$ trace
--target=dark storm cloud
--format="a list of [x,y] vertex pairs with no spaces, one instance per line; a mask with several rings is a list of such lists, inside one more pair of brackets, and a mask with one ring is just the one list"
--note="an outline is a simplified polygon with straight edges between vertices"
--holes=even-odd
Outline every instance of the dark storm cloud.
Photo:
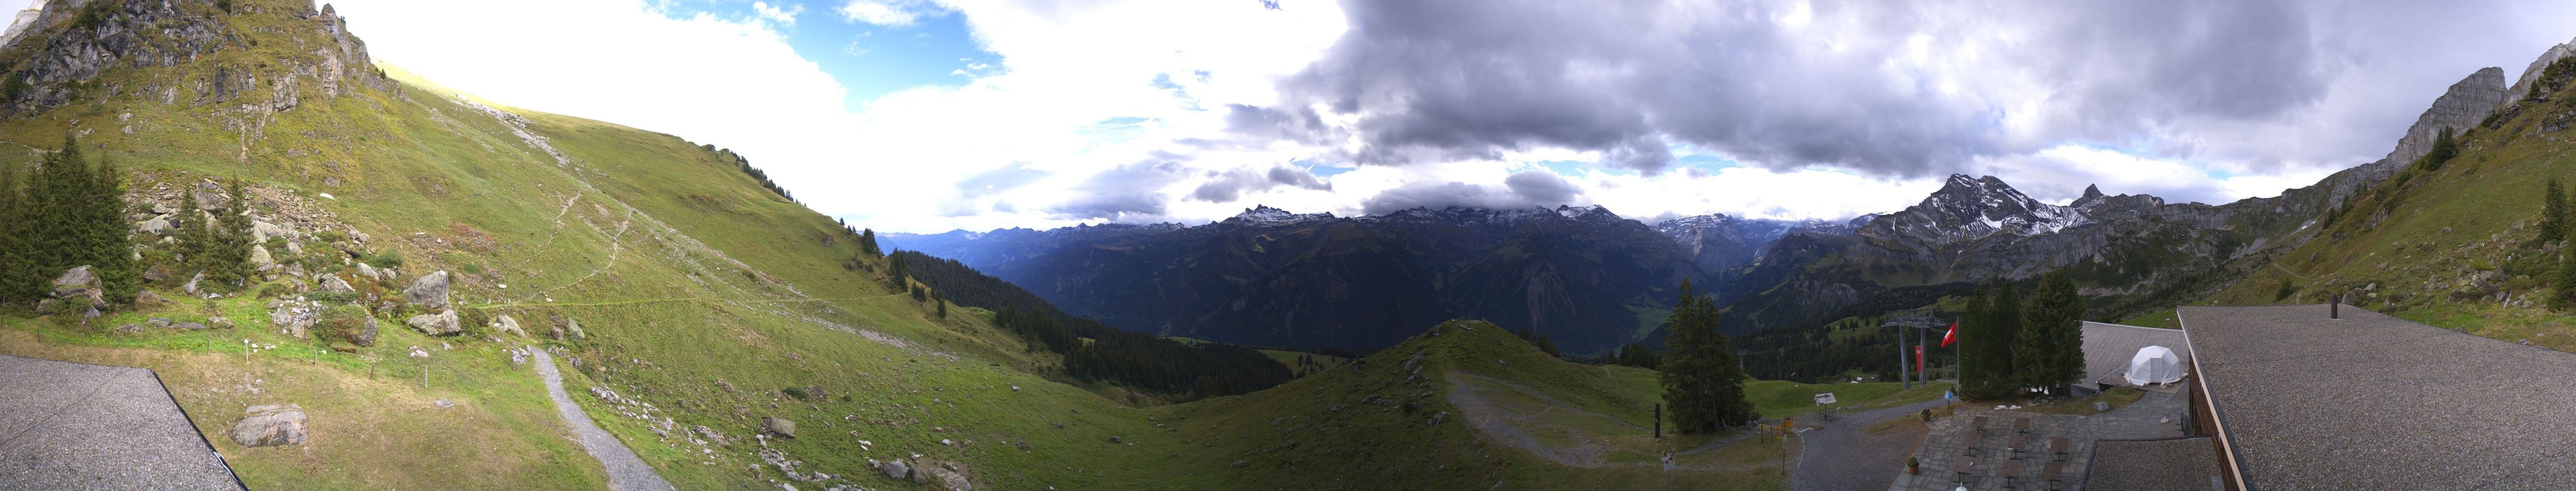
[[[1352,0],[1343,2],[1352,28],[1320,59],[1281,84],[1282,101],[1275,107],[1233,106],[1229,126],[1239,136],[1337,144],[1342,130],[1357,137],[1347,159],[1368,164],[1496,158],[1509,151],[1549,147],[1604,151],[1601,166],[1657,174],[1673,165],[1666,142],[1694,145],[1773,169],[1820,165],[1854,169],[1871,175],[1912,177],[1946,172],[1975,157],[2024,153],[2068,140],[2111,141],[2160,140],[2171,127],[2196,123],[2268,120],[2316,103],[2341,62],[2321,55],[2308,7],[2286,2],[2221,0],[1986,3],[1898,2],[1819,2],[1812,13],[1815,29],[1796,27],[1787,3],[1521,0]],[[1358,117],[1346,130],[1327,125],[1317,110]],[[2187,153],[2192,141],[2157,141]],[[2003,124],[2009,117],[2027,129],[2016,135]]]
[[1304,169],[1281,166],[1264,171],[1241,169],[1219,172],[1210,171],[1211,179],[1194,190],[1188,199],[1220,203],[1236,201],[1243,193],[1266,191],[1277,187],[1288,186],[1314,190],[1331,191],[1331,186]]
[[1418,183],[1387,190],[1362,202],[1363,213],[1380,214],[1418,207],[1441,208],[1453,206],[1494,209],[1506,209],[1571,204],[1582,195],[1582,190],[1553,172],[1534,168],[1506,177],[1504,186],[1494,187],[1458,182]]

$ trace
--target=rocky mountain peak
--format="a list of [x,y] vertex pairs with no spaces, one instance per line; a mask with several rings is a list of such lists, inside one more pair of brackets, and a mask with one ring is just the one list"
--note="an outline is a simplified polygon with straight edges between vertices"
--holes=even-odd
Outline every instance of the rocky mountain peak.
[[2528,93],[2529,87],[2543,72],[2548,65],[2560,59],[2576,55],[2576,39],[2569,42],[2553,45],[2531,63],[2515,82],[2506,91],[2507,105],[2519,104],[2519,96]]
[[1604,218],[1615,219],[1620,218],[1602,206],[1594,205],[1580,206],[1560,205],[1554,212],[1567,218],[1579,219],[1594,218]]
[[1298,224],[1313,221],[1329,220],[1335,217],[1331,213],[1297,214],[1264,205],[1257,205],[1233,217],[1227,219],[1223,223],[1251,226],[1278,226]]
[[2029,197],[1994,176],[1971,177],[1961,173],[1949,177],[1942,189],[1933,193],[1920,204],[1869,222],[1862,227],[1862,232],[1881,238],[1914,241],[1932,244],[1945,244],[2003,233],[2027,236],[2054,232],[2083,223],[2085,217],[2075,208],[2043,203]]

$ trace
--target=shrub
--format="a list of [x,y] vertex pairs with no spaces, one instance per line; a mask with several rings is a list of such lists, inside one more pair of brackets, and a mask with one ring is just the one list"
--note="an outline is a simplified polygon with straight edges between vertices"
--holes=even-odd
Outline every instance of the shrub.
[[781,390],[784,394],[800,400],[805,400],[810,399],[809,393],[802,388],[790,386]]
[[389,250],[370,257],[364,261],[377,268],[392,268],[399,267],[405,262],[399,251]]
[[360,345],[371,345],[373,341],[372,336],[364,332],[364,327],[369,321],[369,312],[363,307],[352,304],[341,303],[323,310],[317,320],[312,335],[318,339],[343,341]]

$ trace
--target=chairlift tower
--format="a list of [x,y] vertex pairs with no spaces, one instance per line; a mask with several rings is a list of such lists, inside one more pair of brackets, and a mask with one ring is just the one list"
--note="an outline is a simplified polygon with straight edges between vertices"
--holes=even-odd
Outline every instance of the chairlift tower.
[[1928,344],[1929,332],[1946,327],[1948,321],[1938,317],[1935,309],[1929,306],[1891,312],[1891,318],[1881,323],[1882,327],[1892,327],[1897,329],[1900,372],[1900,379],[1905,389],[1912,389],[1919,378],[1921,383],[1928,385],[1928,376],[1912,369],[1908,356],[1919,356],[1908,354],[1913,343],[1906,343],[1906,327],[1925,331],[1915,337],[1919,344]]

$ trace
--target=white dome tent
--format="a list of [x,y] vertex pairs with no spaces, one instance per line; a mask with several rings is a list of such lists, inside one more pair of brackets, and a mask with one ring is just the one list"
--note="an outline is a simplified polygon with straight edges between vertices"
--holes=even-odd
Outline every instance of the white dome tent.
[[2170,349],[2162,346],[2150,345],[2139,350],[2128,364],[2124,377],[2131,385],[2167,384],[2179,381],[2184,375],[2180,358]]

